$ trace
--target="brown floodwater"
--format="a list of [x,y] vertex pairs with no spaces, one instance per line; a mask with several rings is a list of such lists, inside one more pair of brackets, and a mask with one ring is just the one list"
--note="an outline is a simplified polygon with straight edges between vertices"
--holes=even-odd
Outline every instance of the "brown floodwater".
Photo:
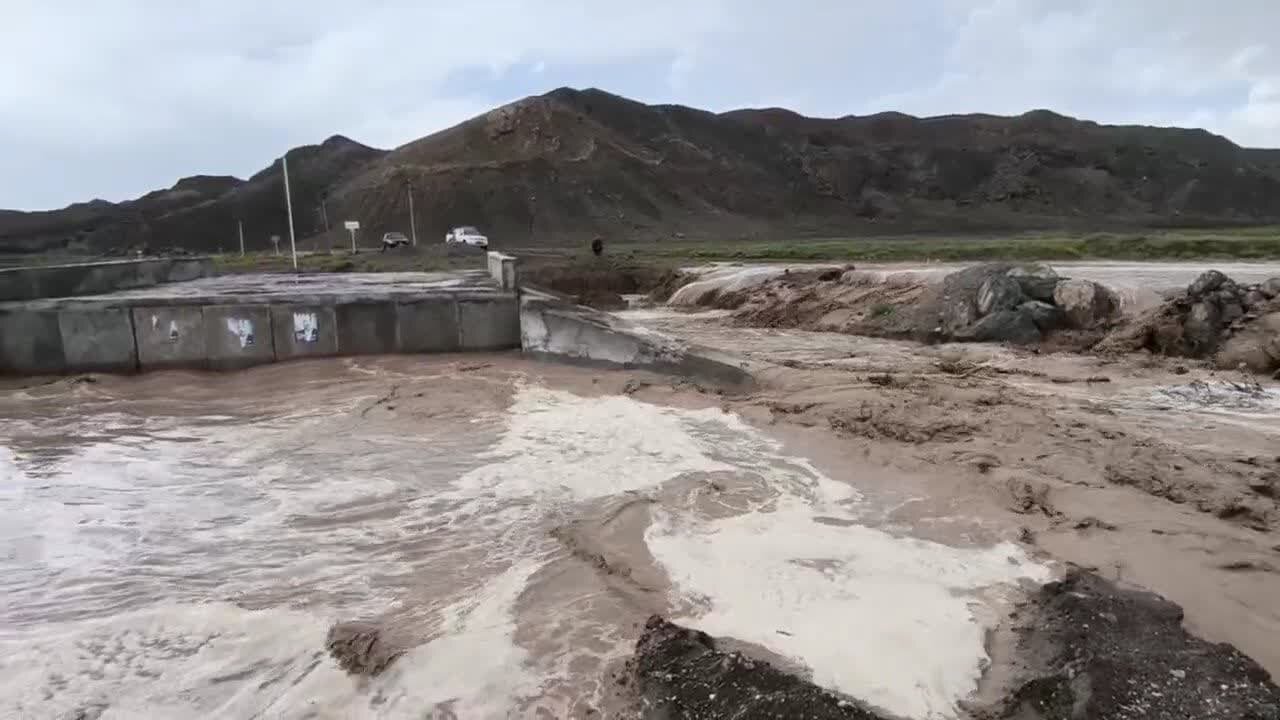
[[[978,516],[949,518],[944,532],[886,523],[893,499],[875,489],[910,485],[888,468],[859,464],[767,431],[695,395],[670,394],[671,404],[642,402],[619,392],[632,375],[553,367],[499,356],[328,360],[269,366],[235,374],[164,373],[0,388],[0,716],[31,718],[444,718],[621,716],[627,699],[613,684],[648,614],[658,612],[756,650],[832,688],[908,718],[952,718],[988,662],[984,639],[1022,583],[1047,580],[1050,571],[1005,539],[1012,530]],[[377,622],[408,652],[378,677],[348,677],[325,652],[325,633],[334,622],[355,619]]]

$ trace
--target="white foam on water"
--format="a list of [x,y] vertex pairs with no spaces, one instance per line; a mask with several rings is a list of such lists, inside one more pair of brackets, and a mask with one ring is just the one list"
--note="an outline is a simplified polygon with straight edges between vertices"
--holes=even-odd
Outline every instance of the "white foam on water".
[[525,560],[477,589],[474,596],[445,609],[441,636],[407,653],[382,676],[363,680],[346,675],[323,649],[329,620],[314,613],[278,609],[251,612],[227,603],[158,606],[105,619],[49,627],[0,639],[0,716],[26,719],[75,717],[79,711],[97,720],[240,718],[416,719],[442,706],[465,718],[507,718],[519,699],[536,695],[540,679],[525,667],[526,653],[514,643],[514,604],[539,563]]
[[537,386],[521,386],[515,396],[506,427],[495,447],[484,455],[497,461],[464,474],[454,485],[469,497],[481,492],[504,498],[518,498],[555,494],[569,500],[588,500],[656,486],[684,472],[734,470],[734,465],[708,457],[704,445],[689,433],[690,421],[728,422],[729,416],[717,410],[688,411],[651,405],[620,396],[586,398]]
[[956,548],[857,525],[837,526],[816,522],[813,506],[794,497],[778,504],[774,512],[757,512],[711,521],[696,521],[662,513],[646,533],[647,544],[685,601],[702,610],[676,620],[709,633],[756,643],[808,667],[816,684],[859,698],[892,713],[911,718],[952,718],[957,713],[956,702],[973,693],[987,659],[983,638],[987,625],[975,611],[973,591],[1025,578],[1041,582],[1050,578],[1047,569],[1028,560],[1018,547],[1007,542],[989,548]]
[[501,575],[478,588],[475,594],[443,609],[444,635],[409,652],[392,666],[385,679],[390,686],[381,690],[389,709],[398,712],[397,717],[422,717],[422,712],[445,705],[460,718],[506,718],[519,700],[536,696],[542,680],[528,666],[528,653],[514,642],[515,626],[514,607],[531,576],[542,563],[526,560],[517,563]]
[[197,605],[163,605],[99,620],[47,626],[38,631],[11,636],[0,642],[0,716],[37,719],[83,716],[103,720],[161,717],[176,720],[216,717],[303,717],[341,688],[349,690],[353,682],[322,654],[327,624],[308,613],[279,610],[251,612],[223,602]]

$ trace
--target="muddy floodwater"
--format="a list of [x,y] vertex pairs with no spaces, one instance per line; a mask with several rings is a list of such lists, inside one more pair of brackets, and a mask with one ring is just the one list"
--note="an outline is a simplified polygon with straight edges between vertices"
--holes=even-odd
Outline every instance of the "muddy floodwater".
[[[905,718],[953,718],[989,662],[986,634],[1020,591],[1050,579],[1052,567],[1009,540],[1017,528],[974,512],[952,515],[923,533],[888,517],[910,475],[823,452],[820,438],[777,432],[725,409],[710,395],[673,391],[636,400],[622,387],[639,376],[532,364],[506,357],[397,358],[303,362],[220,375],[165,372],[130,378],[73,379],[0,391],[0,716],[19,718],[445,718],[626,716],[627,700],[614,684],[647,616],[655,612],[734,641],[822,684]],[[346,619],[374,622],[407,651],[385,673],[350,677],[324,650],[327,629]]]

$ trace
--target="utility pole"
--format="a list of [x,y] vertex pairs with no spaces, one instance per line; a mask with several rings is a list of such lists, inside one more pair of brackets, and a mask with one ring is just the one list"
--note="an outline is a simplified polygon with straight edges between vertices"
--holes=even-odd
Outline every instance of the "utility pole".
[[240,254],[242,258],[245,254],[245,248],[243,228],[243,224],[242,220],[237,220],[239,240]]
[[292,260],[293,267],[296,273],[298,269],[296,247],[296,243],[293,218],[289,179],[287,163],[287,153],[282,158],[282,164],[288,219]]
[[328,233],[330,229],[329,221],[327,215],[327,209],[326,205],[327,201],[327,191],[322,191],[320,195],[321,210],[324,228],[326,233]]
[[534,233],[534,227],[536,215],[536,195],[531,193],[529,197],[530,205],[529,232],[529,242],[532,244]]
[[411,180],[406,180],[406,186],[408,195],[409,217],[411,232],[411,238],[412,246],[417,247],[416,226],[414,208],[413,185]]

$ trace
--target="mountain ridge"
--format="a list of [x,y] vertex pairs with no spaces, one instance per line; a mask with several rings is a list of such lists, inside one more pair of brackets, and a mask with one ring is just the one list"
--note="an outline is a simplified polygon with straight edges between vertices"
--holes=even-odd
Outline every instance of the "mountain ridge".
[[[478,224],[500,245],[556,244],[593,236],[638,239],[865,233],[920,230],[1017,229],[1094,225],[1261,224],[1280,220],[1280,150],[1244,148],[1206,130],[1101,124],[1040,109],[1014,116],[977,114],[918,117],[895,112],[816,119],[782,108],[747,108],[716,113],[680,105],[648,105],[596,89],[562,88],[524,98],[387,151],[373,148],[340,135],[287,151],[298,236],[321,248],[341,239],[341,232],[322,232],[346,219],[359,219],[368,238],[389,230],[408,231],[408,187],[412,185],[419,238],[433,243],[453,224]],[[0,211],[0,251],[89,250],[142,246],[216,250],[236,247],[236,221],[244,221],[250,247],[265,248],[270,235],[288,235],[278,161],[246,178],[196,174],[122,204],[94,201],[43,212]]]

